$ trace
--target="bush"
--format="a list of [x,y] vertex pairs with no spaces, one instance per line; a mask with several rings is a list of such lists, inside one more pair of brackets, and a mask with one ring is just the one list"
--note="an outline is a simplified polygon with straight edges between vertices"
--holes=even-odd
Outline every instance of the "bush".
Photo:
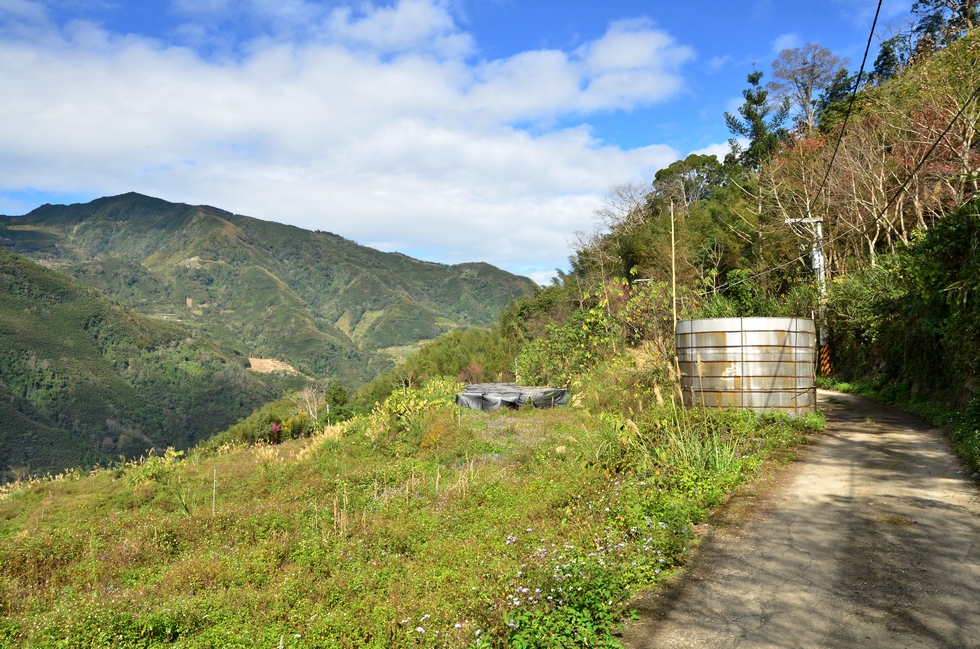
[[876,266],[834,283],[830,294],[829,307],[833,365],[838,376],[846,380],[871,377],[881,387],[890,385],[912,397],[931,396],[964,406],[978,393],[977,377],[980,370],[980,300],[976,299],[980,285],[980,199],[975,199],[941,220],[926,232],[917,234],[910,245],[895,255],[879,257]]

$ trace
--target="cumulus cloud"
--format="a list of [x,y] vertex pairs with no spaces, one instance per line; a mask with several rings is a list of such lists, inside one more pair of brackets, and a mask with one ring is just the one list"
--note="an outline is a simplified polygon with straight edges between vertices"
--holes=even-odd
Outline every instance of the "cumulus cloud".
[[[495,60],[480,59],[476,42],[457,26],[446,6],[433,0],[402,0],[396,4],[330,8],[303,1],[249,0],[252,16],[276,15],[281,35],[304,23],[308,38],[278,37],[270,32],[239,46],[236,57],[209,57],[194,48],[139,36],[110,33],[94,23],[52,24],[42,6],[27,0],[0,0],[0,79],[6,99],[0,103],[0,191],[10,196],[29,188],[48,192],[109,194],[135,190],[174,200],[215,205],[253,216],[336,232],[360,242],[449,262],[480,259],[540,277],[565,261],[567,236],[576,229],[586,229],[603,194],[613,184],[646,177],[678,157],[675,150],[659,144],[627,150],[597,142],[584,120],[591,113],[634,108],[665,100],[683,88],[682,67],[695,53],[643,20],[614,22],[601,37],[574,50],[534,50]],[[193,27],[192,17],[231,11],[226,0],[175,1]],[[581,126],[546,127],[570,116],[582,116]]]
[[14,23],[42,23],[47,22],[47,11],[45,7],[39,3],[28,0],[0,0],[0,12],[2,12],[5,22]]
[[397,4],[389,7],[368,6],[361,14],[348,7],[342,7],[334,10],[328,20],[329,34],[340,41],[368,47],[374,51],[387,53],[430,50],[445,56],[458,56],[470,53],[474,49],[470,35],[458,32],[452,18],[444,9],[426,0],[403,0]]

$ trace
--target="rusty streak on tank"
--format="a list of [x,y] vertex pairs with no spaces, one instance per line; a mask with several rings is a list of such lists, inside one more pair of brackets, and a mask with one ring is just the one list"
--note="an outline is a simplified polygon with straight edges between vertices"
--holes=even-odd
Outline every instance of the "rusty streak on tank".
[[730,407],[748,408],[757,411],[776,410],[798,415],[814,411],[816,402],[815,365],[817,356],[815,323],[808,318],[712,318],[677,322],[676,346],[685,404],[719,408]]

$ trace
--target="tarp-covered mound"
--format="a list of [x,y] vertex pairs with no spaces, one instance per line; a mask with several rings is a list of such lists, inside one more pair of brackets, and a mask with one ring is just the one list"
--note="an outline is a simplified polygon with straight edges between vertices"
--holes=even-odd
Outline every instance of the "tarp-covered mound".
[[491,411],[496,410],[503,406],[515,409],[528,403],[540,408],[549,408],[555,406],[566,405],[569,401],[569,395],[568,390],[563,388],[518,386],[513,383],[484,383],[468,385],[456,397],[456,404],[470,409]]

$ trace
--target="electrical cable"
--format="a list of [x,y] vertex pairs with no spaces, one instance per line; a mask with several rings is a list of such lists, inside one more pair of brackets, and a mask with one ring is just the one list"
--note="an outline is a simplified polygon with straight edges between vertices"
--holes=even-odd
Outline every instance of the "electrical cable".
[[[946,127],[922,157],[917,165],[908,175],[900,187],[894,192],[889,200],[873,219],[872,223],[877,223],[898,198],[942,141],[970,104],[980,96],[980,84],[971,95]],[[727,285],[726,288],[730,288],[789,266],[805,259],[809,252],[782,264],[764,270]],[[854,225],[826,241],[824,245],[829,245],[865,225],[861,223]],[[708,292],[703,292],[701,296],[708,295]]]
[[[826,185],[845,132],[857,93],[860,87],[864,71],[883,1],[879,0],[877,6],[857,78],[852,89],[845,116],[838,135],[830,161],[815,196],[819,197]],[[808,253],[805,254],[770,270],[738,281],[727,286],[734,286],[766,273],[786,267],[805,258]],[[832,243],[835,239],[827,243]]]
[[850,98],[844,120],[842,125],[834,148],[833,153],[820,186],[814,196],[819,197],[827,182],[846,129],[846,128],[857,93],[860,87],[865,67],[870,49],[883,0],[879,0],[857,78],[852,89]]

